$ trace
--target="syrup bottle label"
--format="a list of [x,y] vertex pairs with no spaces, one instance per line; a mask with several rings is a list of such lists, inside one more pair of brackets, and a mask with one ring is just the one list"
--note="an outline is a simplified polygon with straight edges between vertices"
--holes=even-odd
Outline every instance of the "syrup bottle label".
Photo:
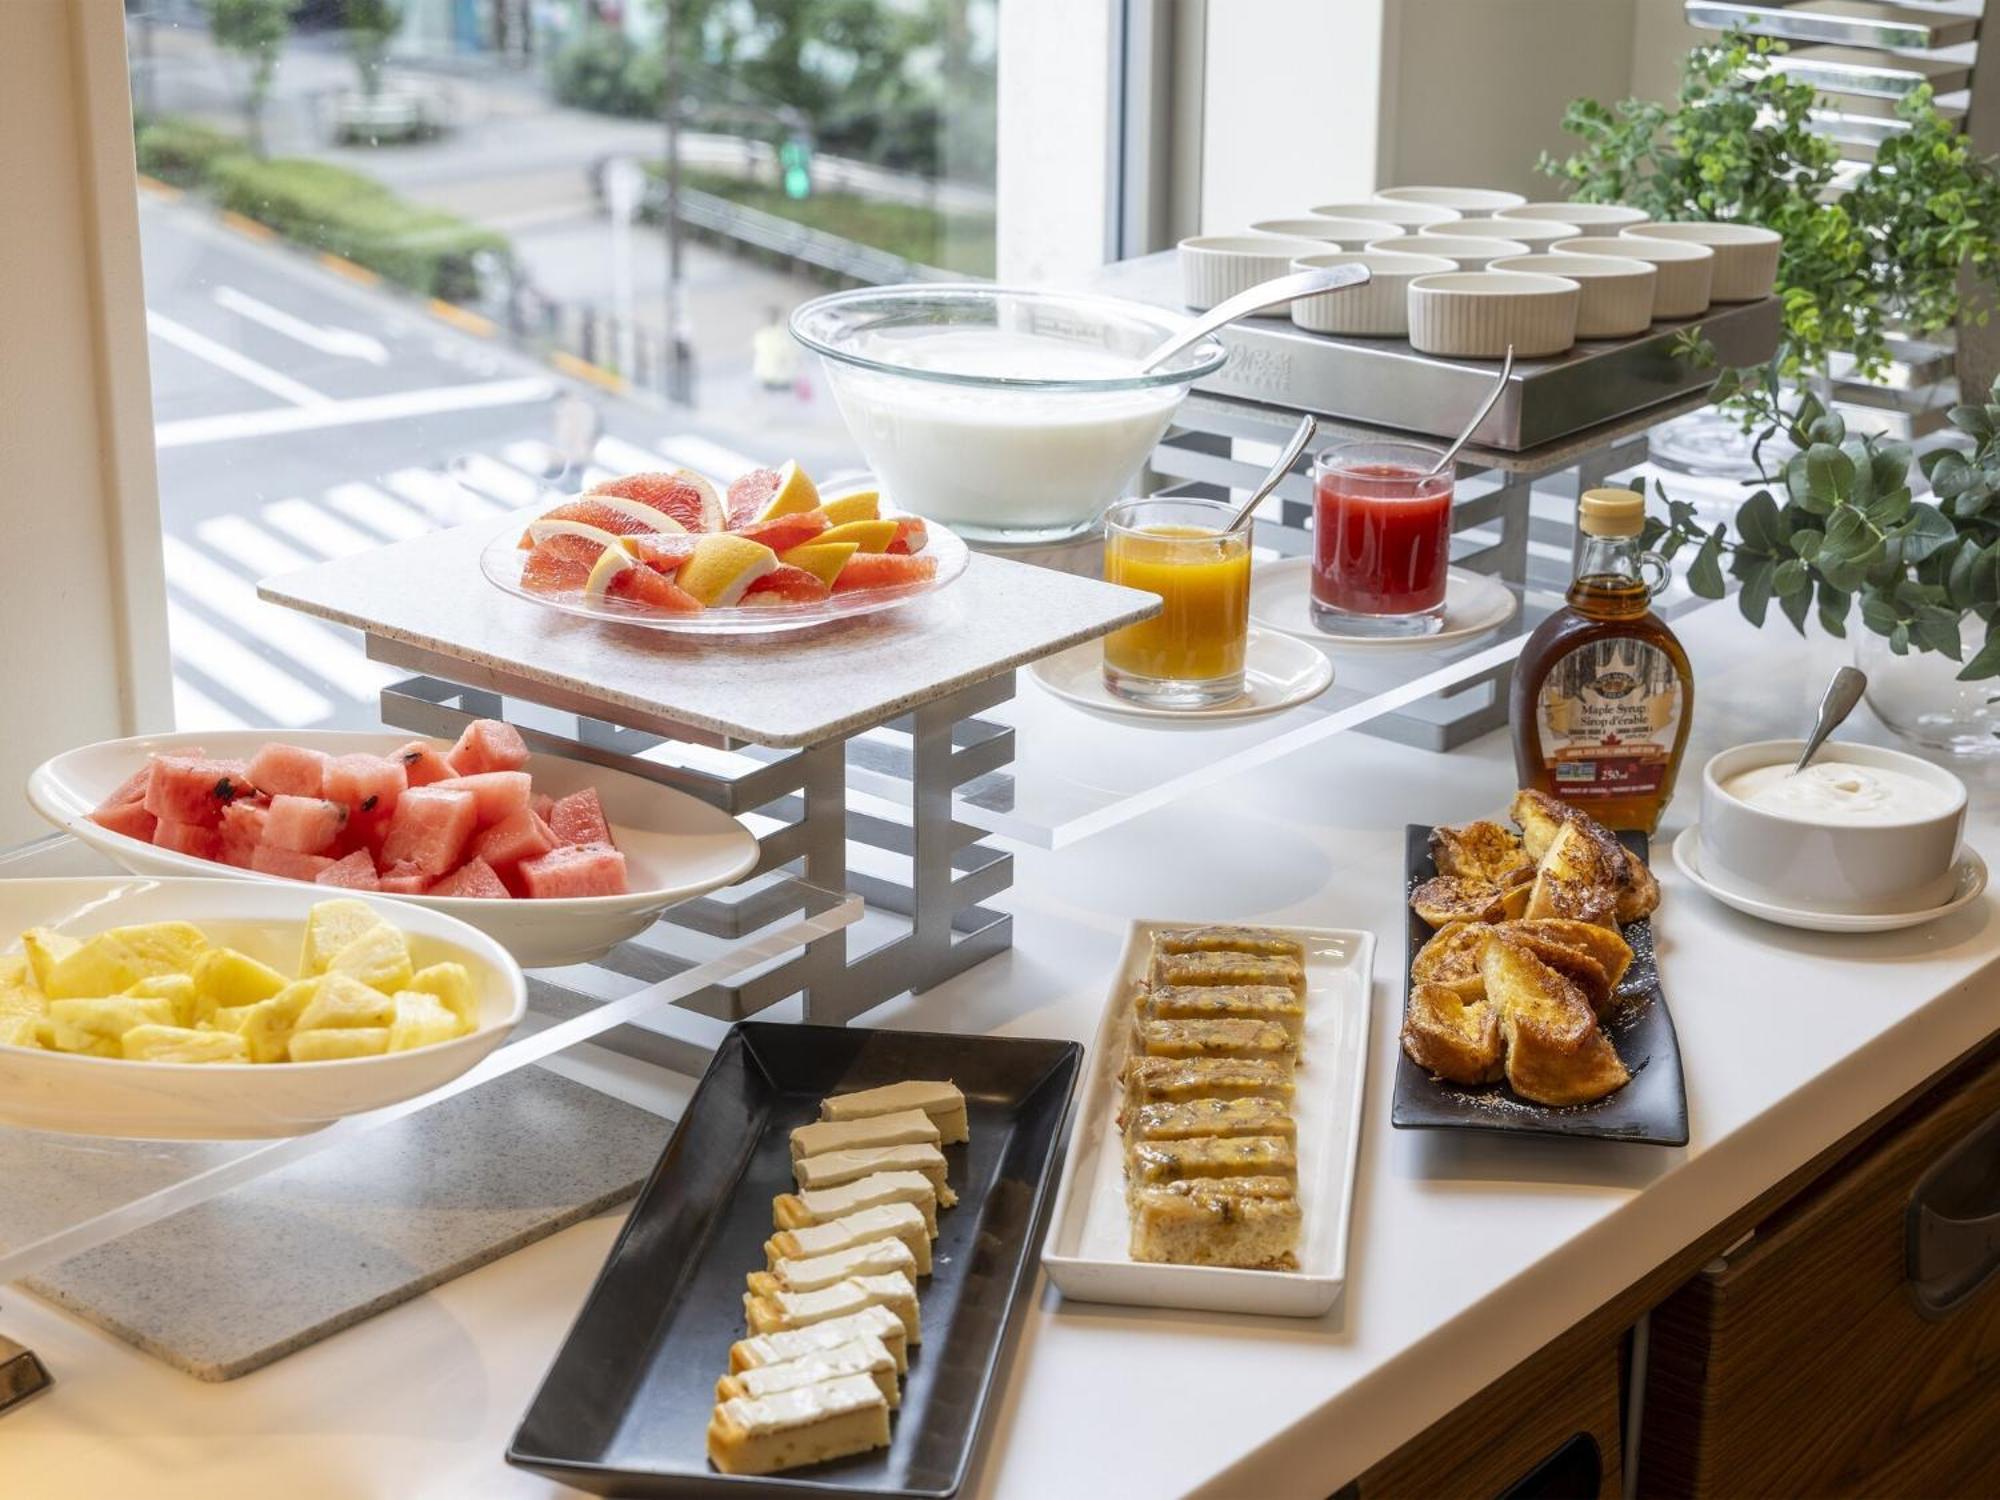
[[1670,656],[1647,641],[1616,636],[1580,646],[1559,658],[1544,677],[1536,707],[1536,730],[1556,795],[1575,801],[1658,793],[1668,776],[1683,705],[1680,677]]

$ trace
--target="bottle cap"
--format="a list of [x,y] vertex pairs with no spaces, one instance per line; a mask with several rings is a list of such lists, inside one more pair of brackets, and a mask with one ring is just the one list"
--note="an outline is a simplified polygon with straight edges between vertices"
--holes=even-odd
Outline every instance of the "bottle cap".
[[1604,537],[1639,536],[1644,523],[1645,505],[1643,495],[1631,490],[1604,488],[1585,491],[1579,502],[1578,526],[1586,535]]

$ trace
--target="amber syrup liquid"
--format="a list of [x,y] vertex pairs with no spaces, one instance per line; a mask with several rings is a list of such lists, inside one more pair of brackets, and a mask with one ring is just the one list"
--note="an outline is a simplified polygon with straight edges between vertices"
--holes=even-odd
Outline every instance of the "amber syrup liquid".
[[1676,636],[1650,609],[1650,590],[1641,578],[1607,573],[1578,576],[1567,589],[1567,605],[1539,625],[1524,645],[1514,671],[1510,693],[1510,714],[1519,784],[1562,797],[1563,793],[1542,751],[1538,720],[1541,687],[1551,667],[1576,648],[1610,638],[1628,638],[1659,648],[1673,664],[1680,678],[1680,716],[1664,778],[1656,789],[1639,795],[1596,797],[1577,803],[1608,829],[1654,832],[1672,795],[1693,717],[1693,676],[1688,658]]

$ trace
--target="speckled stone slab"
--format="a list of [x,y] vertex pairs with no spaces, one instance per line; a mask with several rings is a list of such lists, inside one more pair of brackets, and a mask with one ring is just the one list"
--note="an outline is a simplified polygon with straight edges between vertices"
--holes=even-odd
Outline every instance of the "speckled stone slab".
[[262,597],[362,630],[386,646],[383,659],[413,664],[393,649],[399,645],[445,659],[456,682],[508,692],[518,683],[546,690],[535,695],[554,706],[645,727],[668,722],[757,744],[785,748],[819,744],[883,722],[973,683],[1096,637],[1158,611],[1156,596],[1091,579],[976,554],[956,582],[900,607],[803,631],[731,638],[689,636],[581,619],[503,592],[483,577],[478,559],[496,531],[491,522],[424,536],[263,582]]
[[[348,1146],[316,1154],[199,1206],[78,1256],[25,1283],[30,1290],[200,1379],[218,1381],[237,1378],[632,1196],[663,1150],[673,1127],[666,1119],[538,1067],[527,1067],[389,1125]],[[11,1149],[0,1154],[0,1176],[9,1191],[60,1199],[72,1164],[64,1156]],[[145,1154],[134,1153],[119,1171],[126,1197],[148,1190]]]

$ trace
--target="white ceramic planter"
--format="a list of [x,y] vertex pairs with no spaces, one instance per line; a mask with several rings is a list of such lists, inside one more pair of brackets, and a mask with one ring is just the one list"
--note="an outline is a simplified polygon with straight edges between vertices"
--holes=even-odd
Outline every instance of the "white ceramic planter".
[[1517,360],[1567,351],[1574,344],[1580,289],[1577,282],[1559,277],[1488,271],[1419,277],[1408,285],[1410,342],[1419,352],[1456,357],[1498,359],[1512,346]]
[[1652,263],[1628,258],[1540,254],[1496,260],[1489,266],[1490,271],[1552,275],[1575,281],[1580,288],[1576,332],[1578,340],[1628,337],[1646,331],[1650,325],[1658,273]]

